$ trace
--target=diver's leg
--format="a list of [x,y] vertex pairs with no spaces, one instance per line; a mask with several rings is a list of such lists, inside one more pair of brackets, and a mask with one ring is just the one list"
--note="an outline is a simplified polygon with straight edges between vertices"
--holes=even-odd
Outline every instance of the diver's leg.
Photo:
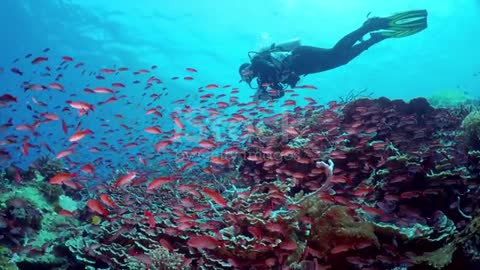
[[361,27],[354,31],[348,34],[335,44],[333,50],[344,50],[353,47],[357,42],[362,41],[363,37],[370,32],[379,30],[384,28],[388,26],[388,19],[376,17],[375,18],[371,18],[366,21]]
[[351,47],[335,49],[334,52],[338,66],[347,64],[349,62],[359,55],[363,52],[367,50],[372,46],[388,38],[384,36],[376,33],[372,33],[370,38],[369,39],[357,44]]

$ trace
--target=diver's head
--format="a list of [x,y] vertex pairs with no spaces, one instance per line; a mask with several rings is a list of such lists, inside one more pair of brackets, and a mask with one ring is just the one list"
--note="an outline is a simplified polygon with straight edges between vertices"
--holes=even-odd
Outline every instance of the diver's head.
[[249,63],[245,63],[241,65],[239,69],[239,73],[241,77],[241,80],[247,82],[249,85],[254,77],[253,71],[251,69],[251,64]]

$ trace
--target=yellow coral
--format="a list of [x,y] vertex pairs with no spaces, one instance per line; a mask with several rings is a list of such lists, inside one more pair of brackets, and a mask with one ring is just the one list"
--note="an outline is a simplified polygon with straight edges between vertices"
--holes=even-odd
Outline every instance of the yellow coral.
[[462,123],[462,127],[464,130],[466,139],[469,146],[473,148],[474,149],[480,148],[480,111],[474,111],[472,112],[466,116]]
[[360,242],[370,242],[378,247],[379,242],[375,234],[375,228],[373,224],[365,221],[355,219],[355,216],[348,207],[324,202],[317,197],[314,196],[302,202],[303,210],[299,212],[299,220],[303,215],[314,219],[310,232],[309,241],[309,246],[321,253],[326,255],[332,248],[338,245],[354,245]]

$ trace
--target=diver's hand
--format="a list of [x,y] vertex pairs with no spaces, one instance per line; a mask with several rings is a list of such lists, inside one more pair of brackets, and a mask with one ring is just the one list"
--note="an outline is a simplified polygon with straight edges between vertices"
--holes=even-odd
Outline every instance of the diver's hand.
[[270,96],[266,89],[267,88],[258,88],[258,89],[253,98],[254,100],[254,102],[269,100],[270,98]]

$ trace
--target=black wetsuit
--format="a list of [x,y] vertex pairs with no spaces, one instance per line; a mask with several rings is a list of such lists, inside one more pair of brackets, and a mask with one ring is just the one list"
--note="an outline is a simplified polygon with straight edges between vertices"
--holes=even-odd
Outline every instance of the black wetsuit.
[[328,49],[309,46],[300,46],[292,50],[290,55],[283,60],[280,69],[271,63],[274,61],[270,55],[271,51],[262,52],[253,57],[251,69],[257,78],[257,82],[259,85],[259,92],[266,93],[266,88],[261,85],[269,84],[273,89],[280,89],[279,96],[283,96],[284,85],[290,85],[290,87],[295,87],[300,75],[305,75],[329,70],[346,64],[373,45],[385,39],[385,36],[372,34],[368,40],[363,41],[362,38],[370,32],[378,30],[385,26],[385,21],[380,18],[370,19],[361,27],[342,38],[333,48]]

